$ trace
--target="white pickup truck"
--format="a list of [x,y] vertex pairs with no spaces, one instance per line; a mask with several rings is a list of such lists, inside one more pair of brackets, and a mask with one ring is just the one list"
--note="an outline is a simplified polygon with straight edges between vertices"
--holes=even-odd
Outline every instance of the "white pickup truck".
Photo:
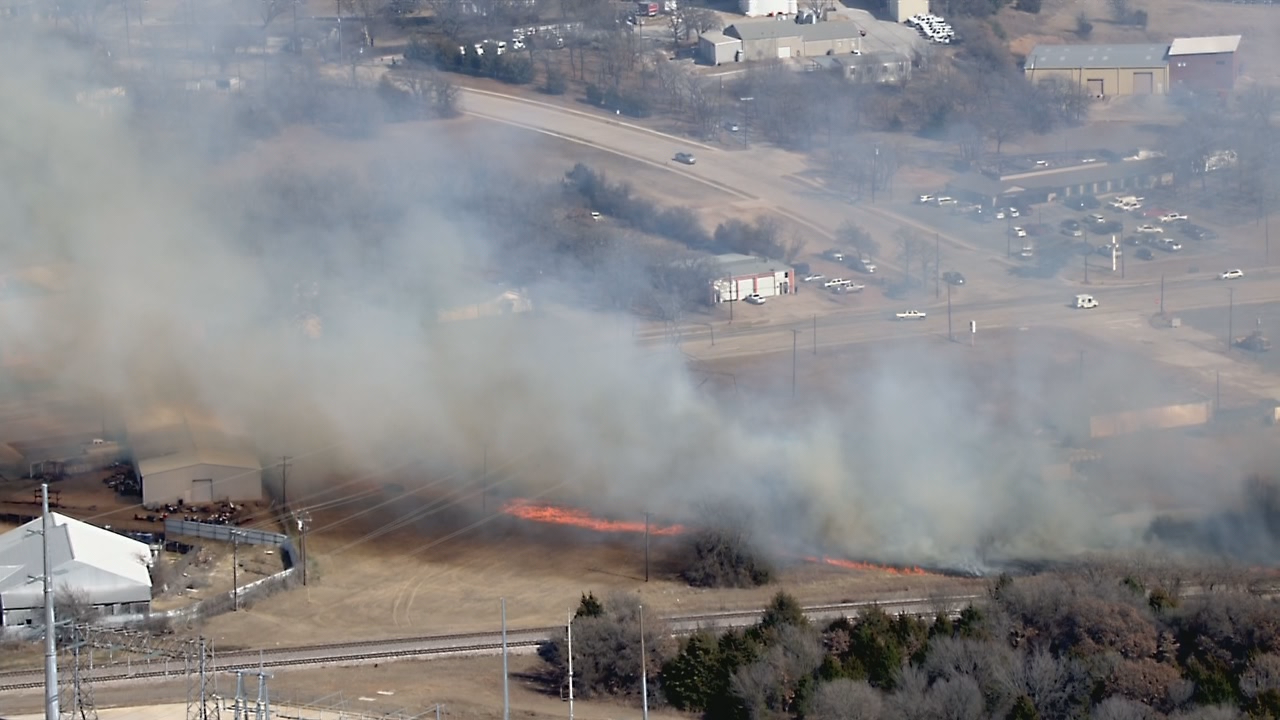
[[926,313],[921,311],[913,310],[907,310],[909,311],[898,312],[895,317],[900,320],[924,320],[926,317]]

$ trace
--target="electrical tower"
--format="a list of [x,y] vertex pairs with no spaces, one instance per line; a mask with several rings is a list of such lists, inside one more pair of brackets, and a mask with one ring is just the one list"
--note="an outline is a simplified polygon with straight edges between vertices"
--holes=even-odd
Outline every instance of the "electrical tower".
[[216,691],[212,650],[203,636],[187,644],[188,651],[185,656],[186,674],[188,681],[187,704],[187,720],[218,720],[219,714]]
[[[83,626],[73,625],[69,627],[68,637],[62,641],[62,649],[70,655],[69,662],[66,658],[61,665],[65,668],[69,664],[71,668],[71,673],[61,673],[59,679],[60,717],[76,720],[99,720],[93,698],[91,678],[93,667],[93,649],[86,640]],[[82,650],[88,648],[87,661]]]

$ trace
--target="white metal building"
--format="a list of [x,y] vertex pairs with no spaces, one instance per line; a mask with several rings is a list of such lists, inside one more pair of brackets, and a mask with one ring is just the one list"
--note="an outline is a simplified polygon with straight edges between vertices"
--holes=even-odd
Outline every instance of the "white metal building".
[[929,0],[889,0],[889,15],[895,22],[902,23],[912,16],[930,14],[930,5]]
[[[55,594],[73,592],[101,612],[113,615],[149,612],[151,598],[150,549],[146,544],[102,528],[56,513],[51,513],[52,527],[49,538],[50,564]],[[41,623],[43,603],[43,540],[40,534],[42,519],[38,518],[0,536],[0,625],[11,626]]]
[[796,287],[794,269],[783,262],[734,253],[715,256],[714,260],[719,267],[721,278],[713,282],[713,302],[724,302],[740,300],[754,294],[769,297],[794,293]]
[[709,65],[718,66],[724,63],[738,62],[742,60],[742,41],[736,38],[728,37],[724,33],[716,31],[702,33],[698,40],[698,53],[701,61]]
[[189,505],[201,505],[224,501],[257,501],[263,498],[262,471],[258,453],[249,440],[229,434],[213,420],[200,419],[185,411],[157,410],[131,419],[126,423],[130,444],[142,484],[144,505],[181,503]]
[[739,8],[741,13],[748,17],[756,17],[774,15],[796,15],[798,11],[798,0],[739,0]]

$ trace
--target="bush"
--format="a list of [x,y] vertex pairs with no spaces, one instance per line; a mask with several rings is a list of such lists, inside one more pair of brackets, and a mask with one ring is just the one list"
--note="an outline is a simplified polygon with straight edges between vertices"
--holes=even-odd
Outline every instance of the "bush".
[[1088,39],[1092,33],[1093,25],[1082,11],[1077,17],[1076,22],[1076,34],[1082,39]]
[[1038,14],[1041,10],[1042,4],[1042,0],[1017,0],[1017,7],[1018,10],[1032,14]]
[[547,70],[543,85],[541,89],[545,93],[551,95],[562,95],[568,90],[568,83],[567,78],[564,72],[558,68],[550,67]]
[[683,548],[681,577],[694,587],[749,587],[765,585],[771,581],[773,572],[772,566],[752,544],[744,530],[720,527],[700,530],[690,534]]
[[[640,621],[639,599],[630,595],[614,595],[599,607],[600,614],[593,616],[587,613],[596,611],[594,595],[584,596],[573,625],[574,637],[574,689],[583,699],[598,695],[633,696],[639,694],[641,688]],[[650,693],[656,693],[660,688],[657,672],[663,665],[663,640],[669,636],[669,631],[658,617],[647,616],[644,623],[644,640]],[[537,653],[546,665],[549,679],[561,688],[567,685],[568,675],[567,658],[568,646],[566,632],[540,644]]]

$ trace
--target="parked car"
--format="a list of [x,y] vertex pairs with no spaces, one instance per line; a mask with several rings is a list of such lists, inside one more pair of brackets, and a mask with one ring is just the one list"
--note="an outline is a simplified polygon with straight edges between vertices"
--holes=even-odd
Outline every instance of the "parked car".
[[1134,229],[1139,233],[1148,233],[1155,234],[1164,232],[1164,228],[1150,224],[1143,224]]
[[1177,227],[1178,232],[1189,239],[1200,241],[1204,241],[1216,239],[1218,235],[1204,227],[1187,222],[1188,223],[1182,223]]
[[935,200],[939,206],[956,205],[959,203],[954,198],[947,196],[940,196]]
[[766,303],[766,298],[761,295],[757,293],[753,293],[745,297],[746,302],[756,305],[762,305]]
[[1181,243],[1171,238],[1164,238],[1159,244],[1158,246],[1165,251],[1172,252],[1180,251],[1183,247]]
[[1221,273],[1220,278],[1224,280],[1236,279],[1240,279],[1244,277],[1244,272],[1240,269],[1231,269]]
[[690,165],[696,164],[696,158],[693,154],[685,152],[679,152],[674,155],[674,160],[683,164]]
[[803,282],[814,282],[820,280],[824,280],[825,276],[821,274],[810,274],[803,277]]
[[958,286],[965,284],[965,279],[962,273],[952,271],[942,273],[941,279],[948,284]]
[[1016,237],[1023,238],[1027,237],[1027,232],[1025,228],[1019,226],[1015,226],[1011,229],[1013,233]]
[[1143,260],[1151,260],[1154,258],[1154,254],[1152,252],[1149,248],[1144,247],[1138,249],[1136,253],[1136,258]]
[[1079,237],[1083,235],[1083,227],[1077,220],[1071,219],[1063,220],[1060,226],[1063,234],[1072,237]]
[[1070,208],[1080,210],[1091,209],[1095,209],[1101,206],[1100,201],[1095,197],[1090,195],[1069,197],[1064,200],[1065,205]]
[[851,281],[841,278],[831,278],[823,283],[823,288],[834,288],[849,284]]
[[1167,212],[1159,218],[1160,222],[1167,223],[1186,221],[1189,219],[1187,215],[1176,212]]
[[924,320],[926,317],[926,313],[921,311],[913,310],[907,310],[896,314],[897,319],[902,320]]
[[1120,221],[1114,220],[1106,220],[1090,224],[1089,229],[1092,233],[1100,235],[1118,235],[1123,233],[1124,227]]
[[1145,242],[1144,238],[1135,235],[1131,235],[1125,237],[1123,241],[1124,244],[1132,246],[1141,246]]
[[826,258],[838,262],[842,262],[845,258],[845,254],[841,250],[833,248],[826,251],[822,254]]
[[1118,256],[1124,253],[1120,247],[1109,244],[1105,244],[1097,247],[1096,252],[1100,255],[1107,257],[1111,257],[1113,253]]
[[854,264],[854,268],[862,272],[869,274],[874,274],[877,270],[877,265],[872,261],[864,259],[860,259]]
[[931,194],[923,194],[919,196],[919,203],[926,204],[935,200],[935,196]]

